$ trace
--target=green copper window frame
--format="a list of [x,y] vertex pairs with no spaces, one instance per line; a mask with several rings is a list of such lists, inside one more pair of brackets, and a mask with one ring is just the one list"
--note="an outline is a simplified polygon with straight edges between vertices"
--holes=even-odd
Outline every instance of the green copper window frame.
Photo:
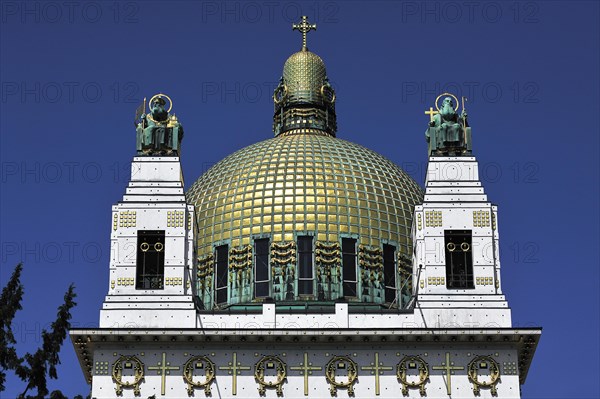
[[384,298],[386,303],[392,303],[396,302],[397,296],[397,272],[396,255],[397,247],[389,244],[383,244],[383,262],[384,284]]
[[269,297],[271,292],[270,285],[271,280],[270,277],[271,273],[270,272],[269,256],[270,250],[270,238],[261,238],[259,239],[254,239],[254,259],[253,266],[254,268],[253,272],[254,279],[254,298],[262,298]]
[[314,296],[314,283],[315,279],[314,262],[314,237],[309,235],[297,236],[298,260],[298,296]]
[[342,291],[344,297],[357,298],[358,296],[357,249],[357,240],[353,238],[342,238],[342,272],[343,284]]
[[229,246],[225,244],[215,247],[215,293],[214,302],[216,305],[225,304],[229,301],[228,277],[229,273],[228,268],[228,258]]

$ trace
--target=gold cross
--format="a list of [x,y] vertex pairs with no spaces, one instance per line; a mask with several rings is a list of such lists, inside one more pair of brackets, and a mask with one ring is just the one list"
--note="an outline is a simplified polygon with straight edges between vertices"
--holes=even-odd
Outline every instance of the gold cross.
[[432,368],[435,370],[446,370],[447,390],[447,394],[451,396],[451,375],[454,374],[454,370],[464,370],[464,367],[454,366],[454,362],[450,362],[450,353],[446,351],[446,361],[442,362],[442,366],[433,366]]
[[307,51],[307,42],[306,38],[309,31],[314,30],[316,31],[317,27],[316,24],[309,24],[308,21],[307,16],[302,16],[302,20],[301,23],[297,24],[293,24],[293,30],[297,30],[301,32],[302,34],[303,41],[303,45],[302,49]]
[[375,375],[375,394],[380,396],[380,378],[379,378],[382,373],[382,371],[386,371],[393,370],[393,367],[387,366],[383,366],[383,362],[379,362],[379,354],[375,351],[375,362],[371,362],[371,366],[363,366],[361,370],[371,370],[371,373]]
[[237,353],[233,351],[232,362],[228,362],[229,366],[220,366],[219,369],[222,370],[228,370],[228,373],[232,375],[232,395],[237,395],[237,375],[239,375],[241,370],[249,370],[252,368],[248,366],[241,366],[241,363],[237,361]]
[[304,377],[304,395],[308,397],[308,391],[309,387],[308,380],[309,375],[312,375],[312,370],[322,370],[322,367],[316,367],[312,366],[312,363],[308,361],[308,353],[304,352],[304,362],[299,365],[301,366],[290,367],[291,370],[299,370]]
[[429,110],[430,111],[425,111],[424,113],[430,116],[430,121],[433,121],[434,119],[434,115],[440,113],[432,108],[434,107],[430,107]]
[[158,362],[158,366],[149,366],[148,369],[151,370],[157,370],[161,377],[161,395],[165,396],[166,382],[166,375],[170,375],[170,370],[179,370],[181,367],[171,367],[169,362],[166,361],[166,354],[164,351],[162,354],[162,362]]

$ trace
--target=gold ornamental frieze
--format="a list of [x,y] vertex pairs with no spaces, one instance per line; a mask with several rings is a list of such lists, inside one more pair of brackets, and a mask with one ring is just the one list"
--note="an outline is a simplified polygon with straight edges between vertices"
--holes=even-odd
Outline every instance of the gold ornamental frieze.
[[229,268],[237,270],[244,269],[252,265],[252,245],[247,245],[237,248],[231,248],[229,252]]
[[378,271],[383,269],[383,250],[379,247],[371,247],[363,245],[359,245],[359,265],[363,268],[369,269],[373,269]]
[[[115,386],[116,395],[121,397],[124,388],[133,389],[135,397],[140,395],[140,385],[144,377],[144,364],[135,356],[122,355],[113,363],[112,372],[112,376]],[[124,370],[131,370],[133,375],[128,377],[133,379],[124,380]]]
[[280,266],[290,265],[292,274],[294,268],[293,266],[296,262],[296,244],[293,240],[288,242],[273,242],[271,245],[271,261],[275,263]]
[[[260,395],[265,395],[267,389],[275,389],[278,396],[283,396],[283,385],[287,377],[287,368],[285,363],[277,356],[267,355],[269,356],[263,356],[255,365],[255,381],[259,384],[258,391]],[[275,380],[268,380],[267,372],[272,370],[275,374]]]
[[330,359],[325,368],[325,373],[327,381],[330,385],[330,392],[331,396],[337,396],[337,389],[346,389],[349,396],[354,396],[354,384],[356,383],[358,376],[358,365],[348,356],[335,356]]
[[203,278],[209,275],[213,272],[214,260],[214,256],[211,252],[211,254],[206,255],[199,258],[197,266],[198,270],[197,276],[200,278]]
[[[379,377],[395,373],[403,396],[410,396],[410,390],[418,390],[421,397],[427,397],[426,385],[430,382],[431,374],[430,370],[444,378],[448,395],[452,395],[452,380],[459,377],[454,371],[465,370],[475,396],[479,396],[482,389],[489,389],[491,396],[498,397],[497,386],[500,382],[500,364],[490,355],[474,355],[466,367],[454,363],[451,352],[446,352],[441,360],[441,364],[430,367],[421,355],[395,353],[401,360],[395,365],[386,363],[384,354],[373,352],[360,365],[352,358],[358,355],[324,355],[330,359],[317,360],[321,355],[302,352],[303,357],[289,369],[299,374],[304,379],[304,396],[309,396],[309,377],[325,379],[329,386],[330,396],[335,397],[340,389],[347,390],[348,397],[354,396],[359,370],[374,377],[374,395],[379,396],[383,387]],[[147,382],[148,377],[145,373],[145,368],[156,373],[160,378],[161,394],[165,396],[167,389],[167,377],[178,375],[182,377],[189,397],[194,397],[198,390],[203,390],[205,398],[212,396],[212,385],[217,383],[217,378],[231,377],[231,394],[237,396],[238,378],[245,371],[253,370],[259,395],[263,396],[267,394],[267,390],[274,390],[279,397],[284,396],[284,386],[288,381],[288,370],[286,362],[278,354],[264,355],[255,354],[259,360],[252,366],[241,361],[239,352],[231,352],[229,362],[219,366],[208,355],[192,355],[179,365],[169,362],[167,352],[162,352],[157,364],[147,367],[136,355],[119,355],[112,366],[112,376],[117,396],[122,396],[124,389],[132,389],[135,397],[142,395],[140,385]],[[97,375],[102,375],[104,362],[108,374],[108,362],[97,361]],[[513,372],[506,372],[508,363],[504,361],[505,374],[517,375],[515,362],[508,366],[515,368]],[[170,386],[178,379],[169,379]]]
[[197,270],[198,268],[197,274],[200,291],[211,287],[212,279],[212,275],[214,271],[214,256],[212,253],[207,255],[203,256],[198,259]]
[[[215,379],[215,364],[206,356],[193,356],[184,364],[183,375],[184,380],[187,384],[187,388],[188,396],[194,396],[194,392],[195,388],[204,389],[205,396],[211,396],[211,385]],[[197,373],[200,374],[200,378],[196,378],[198,377]]]
[[[418,388],[421,396],[426,396],[426,390],[425,386],[429,378],[429,365],[419,356],[405,356],[397,365],[397,377],[402,386],[402,392],[404,396],[409,396],[409,388]],[[417,374],[417,379],[409,379],[409,374],[410,370],[415,370]]]
[[[481,388],[490,389],[492,396],[498,396],[496,385],[498,384],[500,377],[500,369],[498,363],[490,356],[477,356],[468,364],[467,372],[469,380],[473,385],[473,393],[479,397]],[[488,374],[485,380],[481,379],[483,373]]]

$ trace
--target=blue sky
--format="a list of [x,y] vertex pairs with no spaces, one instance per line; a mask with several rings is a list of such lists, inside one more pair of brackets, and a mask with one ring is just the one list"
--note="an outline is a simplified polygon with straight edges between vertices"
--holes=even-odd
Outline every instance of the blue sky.
[[[40,330],[50,324],[69,282],[76,283],[79,304],[74,312],[74,327],[96,327],[99,309],[108,286],[110,207],[123,196],[135,147],[134,112],[143,97],[165,91],[174,101],[174,110],[185,127],[182,156],[187,188],[209,167],[233,151],[272,136],[272,94],[286,58],[301,47],[300,35],[290,28],[305,13],[319,28],[309,34],[308,47],[325,59],[330,79],[337,91],[338,137],[370,147],[400,165],[422,184],[426,159],[425,129],[429,118],[423,113],[444,90],[467,97],[474,144],[486,192],[499,209],[503,287],[512,308],[514,326],[543,326],[544,332],[523,391],[524,398],[595,398],[599,396],[599,225],[598,202],[599,172],[599,3],[591,1],[474,2],[362,1],[219,2],[215,1],[99,1],[81,2],[1,1],[0,6],[0,153],[1,157],[0,228],[0,277],[3,286],[17,261],[24,260],[25,299],[14,325],[20,353],[40,346]],[[50,385],[72,395],[88,391],[69,341],[62,350],[58,381]],[[24,385],[9,375],[9,388],[0,398],[14,398]]]

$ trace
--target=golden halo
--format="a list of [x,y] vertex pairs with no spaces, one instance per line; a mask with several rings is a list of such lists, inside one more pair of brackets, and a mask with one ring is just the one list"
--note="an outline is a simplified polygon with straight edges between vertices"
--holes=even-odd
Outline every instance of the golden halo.
[[[278,104],[285,100],[287,96],[288,92],[287,86],[285,84],[278,86],[275,90],[273,95],[273,99],[276,104]],[[282,93],[281,94],[280,100],[277,99],[277,95],[278,93]]]
[[158,242],[154,244],[154,247],[155,251],[160,252],[162,251],[164,247],[162,243]]
[[[331,86],[329,85],[322,85],[320,89],[320,93],[323,98],[325,101],[330,103],[331,104],[335,103],[336,97],[335,93]],[[331,100],[328,100],[327,95],[326,97],[325,90],[327,87],[328,89],[332,95],[332,96]]]
[[143,242],[140,246],[140,249],[144,252],[148,251],[149,248],[149,244],[147,242]]
[[171,110],[173,105],[171,98],[165,94],[161,93],[160,93],[153,96],[148,103],[149,109],[150,111],[151,109],[150,107],[154,99],[158,97],[160,98],[164,97],[168,99],[169,103],[169,107],[167,111],[168,114]]
[[454,110],[457,111],[459,106],[459,104],[458,100],[456,96],[450,93],[448,93],[446,92],[441,94],[436,98],[435,103],[436,109],[437,109],[439,113],[440,109],[438,103],[439,99],[443,96],[451,96],[455,101],[456,106],[455,106]]

